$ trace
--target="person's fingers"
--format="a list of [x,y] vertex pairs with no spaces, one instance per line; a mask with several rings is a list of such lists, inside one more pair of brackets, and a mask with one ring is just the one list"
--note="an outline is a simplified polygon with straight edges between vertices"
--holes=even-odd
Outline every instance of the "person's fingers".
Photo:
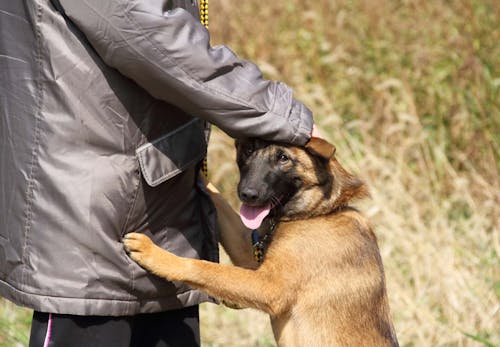
[[313,126],[313,127],[311,135],[313,137],[323,138],[323,137],[322,133],[321,133],[315,123]]

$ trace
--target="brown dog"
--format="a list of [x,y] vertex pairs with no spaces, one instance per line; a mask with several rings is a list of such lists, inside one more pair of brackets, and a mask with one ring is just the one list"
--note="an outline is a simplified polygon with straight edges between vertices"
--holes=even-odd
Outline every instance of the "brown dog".
[[[255,250],[251,247],[249,236],[238,217],[221,196],[214,192],[213,199],[218,210],[222,244],[237,267],[179,257],[156,246],[145,235],[132,233],[125,236],[124,244],[131,257],[142,266],[159,276],[172,281],[183,281],[222,300],[240,306],[257,308],[270,314],[274,335],[279,346],[353,346],[357,347],[398,346],[389,311],[383,267],[375,236],[368,222],[358,211],[349,206],[350,201],[368,195],[362,182],[344,170],[334,157],[335,147],[322,139],[312,138],[306,148],[287,146],[256,140],[237,141],[237,160],[240,171],[239,196],[242,201],[241,218],[249,228],[259,228],[260,239],[254,235]],[[264,257],[260,265],[253,257],[264,252]]]

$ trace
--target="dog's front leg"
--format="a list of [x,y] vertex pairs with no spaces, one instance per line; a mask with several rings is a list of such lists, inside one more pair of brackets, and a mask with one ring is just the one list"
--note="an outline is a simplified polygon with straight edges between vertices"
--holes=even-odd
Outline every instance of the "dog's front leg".
[[223,247],[229,256],[233,264],[237,266],[255,270],[260,264],[255,261],[251,244],[251,231],[244,226],[239,215],[233,209],[219,191],[211,183],[207,183],[207,188],[211,196],[213,202],[217,210],[218,218],[218,228],[220,236],[220,241]]
[[124,241],[125,247],[131,258],[137,262],[143,267],[158,276],[173,281],[182,281],[219,299],[233,303],[240,306],[255,308],[266,312],[274,316],[281,312],[286,305],[286,298],[282,289],[283,285],[278,276],[270,276],[262,267],[257,270],[251,270],[228,265],[223,265],[206,261],[179,257],[157,246],[145,235],[136,233],[130,233],[125,236]]

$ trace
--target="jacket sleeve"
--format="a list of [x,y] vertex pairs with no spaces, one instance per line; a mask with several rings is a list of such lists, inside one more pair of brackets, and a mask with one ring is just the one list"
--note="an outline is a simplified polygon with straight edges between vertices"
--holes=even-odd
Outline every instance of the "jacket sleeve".
[[255,137],[301,145],[309,140],[313,122],[310,110],[293,96],[292,90],[283,83],[264,80],[260,71],[254,64],[240,59],[226,46],[210,46],[208,31],[192,16],[185,10],[179,8],[169,11],[164,11],[169,0],[59,0],[66,14],[84,34],[105,62],[133,80],[155,97],[171,103],[191,114],[204,119],[216,125],[233,137]]

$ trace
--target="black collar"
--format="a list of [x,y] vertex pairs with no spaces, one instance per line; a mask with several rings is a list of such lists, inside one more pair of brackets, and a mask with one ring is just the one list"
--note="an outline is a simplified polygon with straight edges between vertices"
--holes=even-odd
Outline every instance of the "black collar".
[[272,236],[276,226],[276,222],[272,221],[271,220],[269,230],[265,233],[263,237],[261,237],[257,229],[252,230],[251,237],[253,252],[254,258],[259,264],[263,261],[266,244],[270,243]]

